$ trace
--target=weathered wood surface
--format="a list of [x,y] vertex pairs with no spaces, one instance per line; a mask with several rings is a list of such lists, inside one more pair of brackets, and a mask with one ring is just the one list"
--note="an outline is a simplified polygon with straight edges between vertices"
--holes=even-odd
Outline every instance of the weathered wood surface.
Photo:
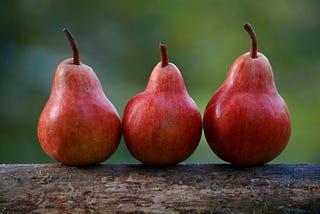
[[241,168],[226,164],[216,165],[181,165],[157,168],[140,165],[98,165],[87,167],[74,167],[57,164],[15,165],[8,165],[2,164],[0,168],[0,213],[134,213],[138,212],[153,213],[320,213],[320,165],[313,164],[303,165],[276,165],[272,164],[245,168]]

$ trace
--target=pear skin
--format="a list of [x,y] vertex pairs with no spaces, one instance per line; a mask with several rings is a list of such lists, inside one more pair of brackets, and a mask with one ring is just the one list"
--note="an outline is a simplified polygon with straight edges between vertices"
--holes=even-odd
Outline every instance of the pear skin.
[[74,52],[74,57],[61,62],[57,68],[54,78],[50,96],[40,116],[38,124],[38,137],[40,144],[45,152],[53,159],[59,162],[70,165],[89,165],[99,163],[108,159],[117,148],[120,142],[122,131],[120,118],[115,108],[105,95],[99,80],[92,68],[80,62],[79,57],[79,52],[76,44],[69,31],[64,29]]
[[288,144],[291,132],[291,120],[287,105],[278,92],[274,80],[273,72],[270,64],[267,58],[256,50],[256,36],[251,26],[247,23],[244,27],[248,32],[251,38],[251,51],[237,58],[231,67],[224,82],[210,99],[206,107],[203,120],[203,124],[205,136],[210,147],[217,156],[226,161],[238,165],[255,165],[269,162],[278,156]]
[[168,59],[165,45],[161,42],[160,47],[162,56],[162,60],[156,65],[151,74],[145,91],[137,95],[130,100],[125,108],[122,122],[124,138],[127,148],[134,157],[141,162],[148,165],[170,165],[179,163],[188,158],[194,151],[198,145],[201,137],[202,129],[202,124],[200,112],[196,104],[187,92],[181,73],[175,65],[168,62]]

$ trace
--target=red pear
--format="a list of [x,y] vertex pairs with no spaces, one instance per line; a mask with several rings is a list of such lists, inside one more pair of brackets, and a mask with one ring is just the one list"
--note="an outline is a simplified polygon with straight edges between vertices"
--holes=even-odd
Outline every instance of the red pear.
[[45,152],[53,159],[62,163],[72,165],[86,165],[99,163],[105,160],[115,151],[119,144],[122,132],[121,127],[121,121],[115,108],[105,95],[99,80],[92,68],[80,62],[78,47],[71,34],[67,29],[63,29],[73,49],[73,58],[67,59],[60,63],[55,73],[50,97],[43,110],[40,116],[38,124],[38,137],[40,144]]
[[240,56],[236,60],[232,65],[224,82],[211,98],[206,107],[203,120],[204,131],[207,141],[214,153],[224,160],[231,163],[239,165],[255,165],[264,163],[272,160],[278,156],[284,149],[288,143],[291,132],[291,122],[289,112],[286,104],[278,92],[274,80],[273,72],[270,64],[267,58],[262,54],[257,51],[257,47],[256,36],[250,24],[245,24],[244,27],[248,32],[251,38],[251,51]]
[[167,165],[176,164],[186,159],[193,153],[200,141],[202,130],[201,116],[197,105],[189,95],[187,91],[181,74],[177,67],[173,64],[168,62],[168,59],[165,45],[160,42],[160,47],[162,58],[153,70],[145,91],[132,98],[128,103],[124,111],[123,120],[123,132],[126,145],[131,154],[138,160],[145,164],[152,165]]

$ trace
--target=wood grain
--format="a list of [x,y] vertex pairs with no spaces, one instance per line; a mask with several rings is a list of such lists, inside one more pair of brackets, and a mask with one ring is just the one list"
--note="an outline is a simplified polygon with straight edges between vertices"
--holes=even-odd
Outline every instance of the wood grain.
[[2,164],[0,168],[0,213],[320,213],[320,164],[269,164],[253,167],[242,168],[226,164],[179,165],[167,167],[150,167],[142,165],[120,165],[114,164],[108,165],[104,164],[87,167],[74,167],[58,164],[43,164],[11,165]]

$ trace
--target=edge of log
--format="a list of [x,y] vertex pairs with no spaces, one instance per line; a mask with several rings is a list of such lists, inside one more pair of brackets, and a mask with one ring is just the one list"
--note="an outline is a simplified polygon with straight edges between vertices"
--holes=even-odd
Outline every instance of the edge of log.
[[140,212],[153,213],[232,213],[236,212],[281,213],[299,212],[304,213],[317,213],[320,209],[320,164],[268,164],[252,167],[238,167],[228,164],[182,164],[166,167],[152,167],[136,164],[102,164],[85,167],[75,167],[58,164],[1,164],[0,169],[0,213],[40,213],[45,212],[62,213],[99,213],[103,212],[132,213]]

